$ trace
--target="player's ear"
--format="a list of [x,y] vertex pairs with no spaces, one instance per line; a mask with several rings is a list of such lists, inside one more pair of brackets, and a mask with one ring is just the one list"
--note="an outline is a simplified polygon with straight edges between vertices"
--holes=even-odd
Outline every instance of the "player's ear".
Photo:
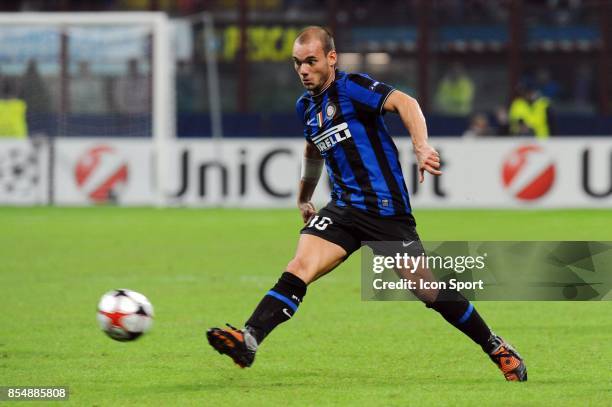
[[331,66],[335,66],[337,62],[337,54],[335,50],[332,50],[328,52],[327,57],[328,65]]

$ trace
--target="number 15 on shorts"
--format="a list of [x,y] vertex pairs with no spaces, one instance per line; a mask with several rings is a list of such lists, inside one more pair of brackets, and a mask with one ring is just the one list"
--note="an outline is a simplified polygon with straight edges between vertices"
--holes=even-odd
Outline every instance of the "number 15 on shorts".
[[317,215],[315,215],[309,222],[307,227],[312,228],[310,227],[314,227],[319,230],[324,230],[328,227],[327,226],[333,223],[331,219],[328,217],[321,217]]

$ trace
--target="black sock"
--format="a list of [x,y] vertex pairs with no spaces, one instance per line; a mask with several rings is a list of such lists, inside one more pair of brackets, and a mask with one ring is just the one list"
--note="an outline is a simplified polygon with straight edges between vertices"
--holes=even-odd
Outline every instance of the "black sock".
[[475,309],[473,305],[460,293],[454,290],[440,290],[434,303],[425,304],[428,308],[432,308],[442,315],[443,318],[465,334],[482,347],[485,352],[490,353],[492,344],[490,340],[492,333],[490,329]]
[[293,316],[306,293],[306,284],[299,278],[293,274],[288,272],[284,272],[276,284],[263,298],[245,325],[249,331],[255,338],[258,344],[279,324],[288,320]]

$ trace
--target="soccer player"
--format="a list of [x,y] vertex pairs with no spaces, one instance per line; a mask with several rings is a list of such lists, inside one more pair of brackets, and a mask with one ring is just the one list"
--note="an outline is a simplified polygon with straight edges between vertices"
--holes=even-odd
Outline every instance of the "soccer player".
[[[295,40],[293,50],[294,67],[306,91],[297,101],[297,113],[303,123],[306,140],[298,198],[298,206],[305,225],[302,229],[296,253],[274,287],[266,293],[241,330],[227,324],[228,328],[210,328],[207,333],[209,344],[221,354],[226,354],[241,367],[250,367],[254,361],[257,348],[272,330],[293,316],[303,300],[309,285],[339,265],[365,241],[409,241],[422,250],[395,145],[388,133],[383,118],[385,112],[397,113],[411,135],[420,173],[418,181],[423,182],[425,171],[436,176],[441,175],[439,154],[428,143],[425,119],[416,100],[409,96],[363,74],[344,73],[336,68],[337,56],[332,35],[322,27],[312,26],[303,30]],[[455,290],[427,290],[414,293],[428,307],[440,313],[443,318],[478,344],[498,367],[508,381],[527,381],[527,371],[522,358],[508,343],[491,331],[470,302]],[[317,213],[311,200],[324,163],[332,185],[331,202]],[[419,270],[418,274],[427,276],[428,270]]]

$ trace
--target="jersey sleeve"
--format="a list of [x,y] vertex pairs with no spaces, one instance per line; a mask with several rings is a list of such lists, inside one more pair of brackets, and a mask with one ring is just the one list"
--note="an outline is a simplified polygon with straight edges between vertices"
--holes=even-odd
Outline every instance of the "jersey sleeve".
[[346,87],[349,98],[359,103],[362,107],[371,112],[378,113],[382,113],[384,104],[388,97],[395,89],[389,85],[375,80],[365,74],[350,74],[347,76]]

